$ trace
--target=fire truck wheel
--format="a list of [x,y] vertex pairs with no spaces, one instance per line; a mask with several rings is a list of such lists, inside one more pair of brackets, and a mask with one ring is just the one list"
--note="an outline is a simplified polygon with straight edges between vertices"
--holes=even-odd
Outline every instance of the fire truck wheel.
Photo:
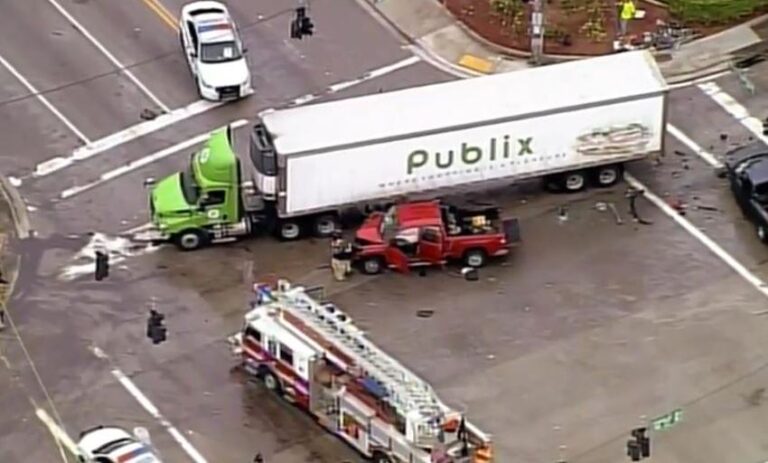
[[281,387],[279,381],[275,375],[270,372],[263,373],[263,381],[266,388],[271,391],[277,394],[281,394]]
[[198,249],[206,244],[206,235],[200,230],[191,229],[180,232],[175,239],[175,243],[181,250],[190,251]]
[[487,255],[485,251],[481,249],[470,249],[465,252],[464,257],[464,261],[465,265],[475,268],[479,268],[484,266],[487,260]]
[[378,451],[377,451],[373,453],[373,456],[372,461],[375,463],[392,463],[392,461],[387,455],[382,452]]
[[382,259],[378,257],[367,257],[362,261],[361,266],[363,273],[370,275],[380,274],[383,270],[384,266]]

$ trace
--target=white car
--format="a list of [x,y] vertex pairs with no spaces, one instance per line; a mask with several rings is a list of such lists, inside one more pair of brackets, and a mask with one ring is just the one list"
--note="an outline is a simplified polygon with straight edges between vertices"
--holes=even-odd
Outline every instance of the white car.
[[130,434],[122,428],[114,427],[98,426],[82,432],[77,445],[81,454],[78,458],[81,463],[162,463],[148,443],[142,442],[137,431],[136,436]]
[[252,93],[251,77],[242,42],[236,26],[225,5],[219,2],[206,0],[192,2],[184,6],[181,11],[179,29],[180,38],[191,72],[195,79],[200,96],[205,99],[216,101],[239,99]]

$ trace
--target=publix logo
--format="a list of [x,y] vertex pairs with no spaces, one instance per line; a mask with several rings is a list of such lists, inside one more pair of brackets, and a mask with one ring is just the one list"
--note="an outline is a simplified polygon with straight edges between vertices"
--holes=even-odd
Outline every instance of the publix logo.
[[462,142],[460,150],[449,150],[445,152],[435,152],[431,153],[424,149],[413,150],[407,157],[407,175],[415,174],[418,169],[433,165],[439,169],[447,169],[464,166],[471,166],[485,159],[491,162],[509,158],[514,155],[521,156],[533,154],[532,137],[516,139],[516,144],[512,141],[509,135],[505,135],[500,141],[495,137],[490,139],[487,147],[475,146]]

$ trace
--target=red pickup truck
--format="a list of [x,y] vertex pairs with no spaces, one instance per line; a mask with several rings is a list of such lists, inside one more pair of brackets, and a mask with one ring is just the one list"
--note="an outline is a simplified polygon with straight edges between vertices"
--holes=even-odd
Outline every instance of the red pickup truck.
[[428,201],[399,204],[390,207],[386,213],[376,212],[369,216],[356,232],[354,261],[365,274],[378,274],[387,266],[401,272],[407,272],[411,266],[443,265],[449,261],[462,261],[466,266],[483,267],[489,258],[507,255],[512,247],[520,242],[519,224],[517,219],[500,220],[497,207],[471,208],[461,208],[442,204],[438,201]]

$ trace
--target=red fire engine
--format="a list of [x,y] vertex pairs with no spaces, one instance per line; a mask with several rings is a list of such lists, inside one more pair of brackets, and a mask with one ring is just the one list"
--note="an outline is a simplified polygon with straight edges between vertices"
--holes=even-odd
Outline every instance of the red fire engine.
[[490,438],[441,401],[429,385],[372,343],[348,316],[331,303],[323,303],[309,290],[280,279],[274,288],[264,284],[253,285],[256,298],[246,316],[244,330],[228,338],[235,352],[247,372],[262,379],[266,387],[313,415],[320,424],[377,463],[484,463],[492,461],[492,451]]

